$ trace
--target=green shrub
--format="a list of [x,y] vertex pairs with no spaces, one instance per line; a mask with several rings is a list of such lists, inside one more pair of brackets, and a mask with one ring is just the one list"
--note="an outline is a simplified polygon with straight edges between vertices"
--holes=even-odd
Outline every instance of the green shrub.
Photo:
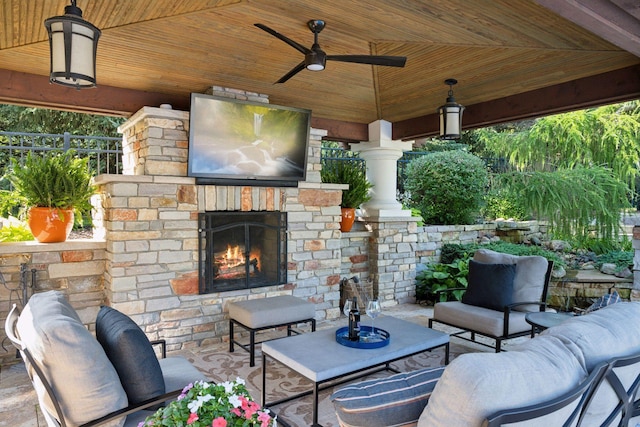
[[407,166],[407,178],[404,186],[410,195],[411,206],[419,209],[426,224],[441,224],[446,225],[475,223],[475,216],[479,210],[488,181],[488,173],[484,162],[478,157],[470,153],[459,151],[447,151],[435,153],[415,159]]
[[596,268],[600,269],[604,263],[612,263],[616,265],[616,270],[620,271],[626,268],[632,269],[633,267],[634,251],[611,251],[597,256],[595,264]]
[[465,259],[470,257],[470,251],[472,254],[475,249],[475,247],[472,251],[468,245],[446,243],[442,245],[440,256],[440,262],[446,264],[452,263],[456,261],[461,259]]
[[493,220],[499,218],[521,220],[526,218],[526,214],[524,209],[517,196],[502,189],[498,189],[496,190],[491,190],[485,197],[485,207],[481,210],[482,216],[486,219]]
[[0,242],[10,242],[29,241],[34,240],[34,237],[26,223],[20,221],[12,217],[7,220],[3,220],[3,225],[0,229]]
[[416,299],[419,301],[445,301],[451,298],[458,300],[462,298],[464,290],[459,290],[448,292],[436,293],[437,291],[454,288],[467,288],[467,281],[469,260],[466,259],[447,264],[439,263],[433,263],[426,265],[426,269],[423,270],[416,275]]

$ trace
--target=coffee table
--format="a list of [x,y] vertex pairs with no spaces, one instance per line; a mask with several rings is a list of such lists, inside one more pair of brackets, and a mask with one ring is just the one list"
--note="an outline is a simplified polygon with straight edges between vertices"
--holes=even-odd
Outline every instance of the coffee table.
[[[271,407],[313,393],[313,426],[318,426],[318,394],[320,390],[366,375],[383,370],[396,371],[390,367],[390,363],[422,352],[445,346],[445,364],[449,363],[449,335],[414,323],[388,316],[375,319],[375,326],[390,333],[390,343],[384,347],[373,349],[361,349],[344,346],[336,342],[334,328],[269,341],[262,344],[262,406]],[[267,356],[312,381],[314,385],[312,390],[272,402],[266,402]]]

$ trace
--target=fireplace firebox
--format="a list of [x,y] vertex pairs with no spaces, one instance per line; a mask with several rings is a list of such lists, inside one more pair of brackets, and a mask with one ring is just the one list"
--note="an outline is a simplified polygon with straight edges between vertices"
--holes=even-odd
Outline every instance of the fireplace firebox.
[[286,263],[287,245],[286,232],[287,214],[283,212],[205,212],[199,214],[199,265],[200,293],[210,293],[277,285],[286,283]]

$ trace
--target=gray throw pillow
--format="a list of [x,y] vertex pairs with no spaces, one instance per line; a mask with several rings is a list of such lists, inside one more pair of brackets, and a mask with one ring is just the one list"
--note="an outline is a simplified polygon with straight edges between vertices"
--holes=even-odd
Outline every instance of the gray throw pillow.
[[102,306],[97,316],[96,323],[96,336],[117,372],[130,404],[136,404],[165,393],[165,385],[161,368],[156,355],[148,338],[136,323],[126,315],[110,307]]
[[515,264],[484,264],[470,259],[469,265],[468,284],[467,289],[462,298],[462,302],[466,304],[502,311],[505,306],[513,302],[513,289],[516,266]]
[[355,383],[342,388],[333,393],[330,399],[333,403],[341,425],[350,426],[384,427],[393,426],[406,426],[415,425],[428,402],[435,387],[445,368],[431,368],[405,373],[398,374],[384,378]]

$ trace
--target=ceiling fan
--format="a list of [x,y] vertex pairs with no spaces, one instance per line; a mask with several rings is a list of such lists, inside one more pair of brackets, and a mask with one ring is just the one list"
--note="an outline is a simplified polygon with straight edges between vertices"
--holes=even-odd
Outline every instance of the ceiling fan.
[[284,83],[305,68],[312,71],[322,71],[325,67],[326,61],[335,61],[399,67],[404,67],[407,57],[395,56],[355,55],[327,55],[321,48],[318,42],[318,34],[325,28],[325,22],[321,20],[310,20],[307,24],[314,35],[314,42],[311,48],[307,48],[272,29],[262,24],[256,23],[255,26],[265,31],[288,44],[305,55],[304,60],[277,81],[276,83]]

